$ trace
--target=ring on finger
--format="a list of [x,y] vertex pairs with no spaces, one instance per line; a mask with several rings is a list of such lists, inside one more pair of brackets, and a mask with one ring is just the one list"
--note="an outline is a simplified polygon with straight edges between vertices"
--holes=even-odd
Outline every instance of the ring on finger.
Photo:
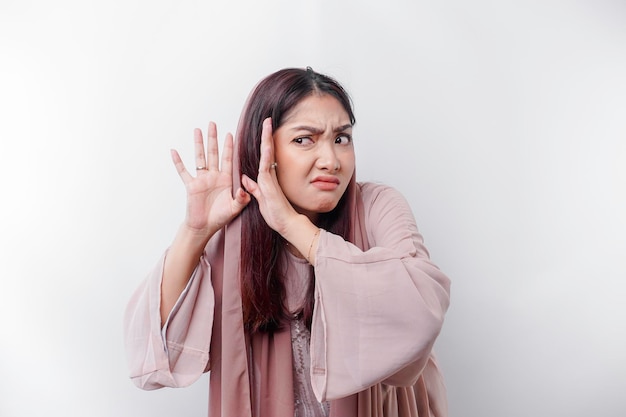
[[200,166],[196,167],[196,170],[207,170],[207,167],[205,166]]

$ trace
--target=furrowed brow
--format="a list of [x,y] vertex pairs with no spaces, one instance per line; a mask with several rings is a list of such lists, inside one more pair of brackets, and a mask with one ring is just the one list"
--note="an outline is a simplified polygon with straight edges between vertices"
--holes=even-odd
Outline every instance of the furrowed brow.
[[293,127],[292,130],[299,131],[306,131],[312,134],[317,134],[315,135],[321,134],[325,131],[324,130],[309,126],[295,126],[297,127]]
[[[296,126],[292,128],[292,130],[297,131],[306,131],[312,134],[316,135],[323,134],[325,130],[310,126]],[[333,133],[337,133],[342,132],[353,127],[352,124],[344,124],[346,125],[339,126],[333,129]]]
[[346,130],[350,129],[353,127],[352,124],[346,124],[342,126],[340,126],[334,129],[334,133],[337,133],[342,132]]

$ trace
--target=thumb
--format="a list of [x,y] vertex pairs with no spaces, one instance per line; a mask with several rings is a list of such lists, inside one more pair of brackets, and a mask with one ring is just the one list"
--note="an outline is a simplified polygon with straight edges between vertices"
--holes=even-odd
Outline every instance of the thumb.
[[248,175],[243,174],[242,177],[242,184],[248,192],[249,193],[253,195],[258,201],[261,196],[261,193],[258,184],[247,176]]
[[232,205],[233,209],[233,213],[239,214],[251,200],[250,195],[246,191],[239,187],[235,195]]

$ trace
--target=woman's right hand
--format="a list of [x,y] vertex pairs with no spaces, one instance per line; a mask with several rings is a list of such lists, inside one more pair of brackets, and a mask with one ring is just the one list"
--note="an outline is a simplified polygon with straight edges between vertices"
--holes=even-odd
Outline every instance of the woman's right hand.
[[186,219],[183,225],[191,232],[208,240],[211,236],[237,216],[249,202],[252,197],[240,187],[235,194],[234,199],[232,194],[233,182],[232,176],[233,138],[230,133],[226,135],[220,168],[217,135],[217,129],[215,123],[211,122],[208,127],[207,150],[206,154],[201,130],[196,128],[194,132],[194,144],[196,167],[196,177],[192,176],[187,170],[176,150],[171,150],[172,159],[178,173],[186,187],[187,197]]

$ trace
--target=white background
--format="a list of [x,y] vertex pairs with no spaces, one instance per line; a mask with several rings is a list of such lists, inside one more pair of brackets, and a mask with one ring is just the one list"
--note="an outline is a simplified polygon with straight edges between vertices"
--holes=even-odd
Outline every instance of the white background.
[[358,179],[386,182],[402,191],[411,204],[434,260],[453,280],[452,305],[436,348],[447,379],[451,417],[626,416],[626,39],[626,4],[622,1],[359,1],[83,1],[1,0],[0,5],[0,319],[0,415],[4,417],[47,415],[84,416],[207,416],[207,377],[189,388],[142,392],[128,381],[122,340],[122,315],[127,299],[170,241],[184,213],[184,190],[169,159],[169,148],[178,148],[192,165],[192,130],[215,119],[222,133],[233,130],[249,90],[262,77],[285,66],[310,66],[341,80],[355,99]]

